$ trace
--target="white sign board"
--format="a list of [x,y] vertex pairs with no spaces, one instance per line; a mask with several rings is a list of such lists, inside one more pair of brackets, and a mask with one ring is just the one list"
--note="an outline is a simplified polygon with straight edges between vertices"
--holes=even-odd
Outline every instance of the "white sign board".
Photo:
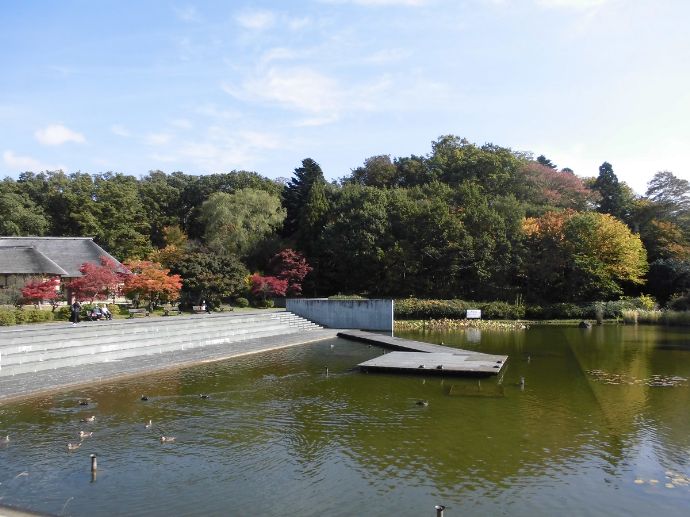
[[481,319],[481,310],[479,309],[468,309],[466,312],[466,318],[469,319]]

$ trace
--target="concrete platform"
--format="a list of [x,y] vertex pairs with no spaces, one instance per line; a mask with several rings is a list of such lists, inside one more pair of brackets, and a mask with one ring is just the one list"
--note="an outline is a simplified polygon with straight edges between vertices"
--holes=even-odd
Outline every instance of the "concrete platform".
[[453,375],[476,375],[485,376],[498,374],[506,361],[507,356],[496,356],[478,353],[459,354],[447,353],[400,352],[392,352],[359,364],[360,368],[366,371],[396,371],[410,373]]
[[402,338],[358,330],[345,330],[337,333],[339,337],[393,349],[399,351],[387,354],[358,365],[361,369],[368,371],[394,371],[408,373],[486,376],[499,374],[509,357],[504,355],[492,355],[440,345],[436,345]]

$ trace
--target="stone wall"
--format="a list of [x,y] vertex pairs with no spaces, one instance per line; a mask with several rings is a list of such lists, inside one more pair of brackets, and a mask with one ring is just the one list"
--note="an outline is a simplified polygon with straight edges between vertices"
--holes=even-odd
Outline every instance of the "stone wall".
[[318,324],[333,328],[343,328],[367,330],[393,331],[393,300],[378,299],[374,300],[340,300],[318,299],[288,299],[286,303],[287,311],[291,312]]

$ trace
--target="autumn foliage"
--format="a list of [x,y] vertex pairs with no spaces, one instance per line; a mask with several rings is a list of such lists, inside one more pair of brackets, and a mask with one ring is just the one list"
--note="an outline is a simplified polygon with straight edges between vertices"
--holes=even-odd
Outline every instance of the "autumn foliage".
[[269,267],[273,271],[276,278],[287,281],[286,295],[298,296],[302,294],[302,282],[308,273],[312,271],[312,267],[307,262],[306,258],[298,252],[288,248],[281,251],[272,258]]
[[182,281],[180,276],[175,274],[170,274],[170,270],[164,267],[159,263],[148,261],[135,261],[124,264],[132,272],[124,280],[123,292],[130,298],[147,301],[150,307],[161,302],[168,302],[177,300],[179,297],[179,292],[182,286]]
[[262,276],[258,274],[255,274],[250,277],[251,289],[252,294],[259,299],[265,300],[269,297],[279,296],[285,296],[288,286],[288,280],[269,276]]
[[105,300],[109,296],[116,294],[122,281],[122,274],[118,270],[118,266],[116,262],[104,256],[100,257],[100,264],[88,263],[84,263],[80,268],[82,276],[71,281],[69,287],[76,300],[83,301]]
[[56,302],[60,299],[61,295],[59,291],[60,281],[60,277],[52,277],[46,280],[37,280],[27,283],[21,290],[22,297],[27,301],[37,304],[42,301],[50,302],[55,309]]

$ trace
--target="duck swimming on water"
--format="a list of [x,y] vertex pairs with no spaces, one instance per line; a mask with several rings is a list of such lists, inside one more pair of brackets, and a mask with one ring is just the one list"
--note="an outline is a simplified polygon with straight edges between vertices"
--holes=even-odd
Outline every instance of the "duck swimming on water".
[[425,407],[429,405],[429,404],[428,400],[418,400],[416,403],[416,405],[420,406],[424,406]]
[[150,429],[152,426],[152,420],[149,420],[148,423],[145,424],[145,428],[148,429]]
[[163,436],[160,437],[160,442],[163,443],[170,443],[175,442],[176,437],[167,436],[169,437]]
[[147,401],[149,400],[148,396],[147,396],[143,394],[142,393],[140,400],[143,401]]
[[81,443],[68,443],[67,446],[68,451],[73,451],[78,449],[81,447]]
[[87,432],[82,430],[79,433],[80,438],[87,438],[92,436],[93,434],[93,432]]
[[82,420],[79,421],[84,422],[93,422],[96,420],[96,416],[94,415],[91,416],[80,419]]

